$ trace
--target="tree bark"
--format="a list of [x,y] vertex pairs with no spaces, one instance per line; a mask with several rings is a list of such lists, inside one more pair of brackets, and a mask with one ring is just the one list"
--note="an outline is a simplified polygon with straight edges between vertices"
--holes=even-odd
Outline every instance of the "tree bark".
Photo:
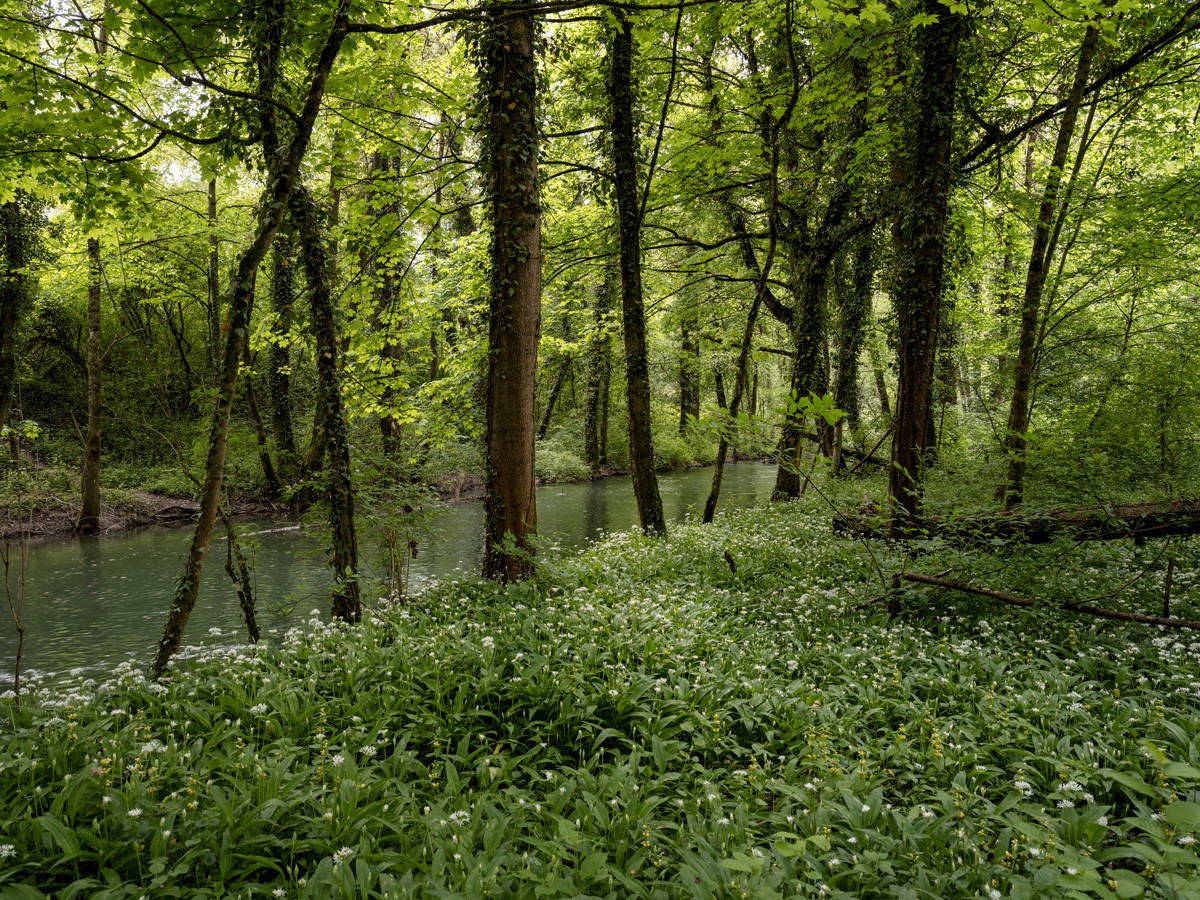
[[221,364],[221,323],[219,269],[219,240],[218,233],[217,182],[215,177],[208,181],[207,196],[208,244],[209,248],[206,273],[207,291],[207,306],[206,311],[209,336],[209,353],[210,373],[215,380],[219,375]]
[[154,678],[160,678],[178,649],[197,596],[221,494],[229,423],[234,400],[242,346],[248,335],[250,306],[255,276],[270,247],[299,174],[330,73],[348,31],[348,3],[342,0],[335,10],[330,34],[316,61],[305,105],[296,123],[293,136],[281,157],[268,152],[268,160],[277,159],[258,207],[258,222],[253,239],[242,253],[233,279],[225,289],[230,299],[221,375],[209,431],[208,447],[200,509],[186,561],[158,647],[153,668]]
[[648,534],[662,534],[666,530],[661,497],[658,487],[653,448],[648,355],[641,269],[641,235],[642,215],[637,182],[637,144],[633,105],[632,66],[634,51],[633,26],[624,11],[615,11],[616,26],[611,35],[608,87],[611,106],[611,130],[620,250],[623,325],[629,425],[630,467],[641,527]]
[[16,377],[16,331],[28,303],[29,281],[26,271],[29,261],[33,225],[31,211],[28,207],[29,196],[18,190],[16,198],[0,206],[0,236],[3,240],[3,275],[0,279],[0,432],[8,426]]
[[535,442],[535,380],[540,321],[541,282],[540,207],[538,185],[538,136],[536,118],[535,24],[531,13],[514,10],[511,3],[491,3],[486,9],[492,14],[481,42],[481,88],[487,104],[485,168],[492,225],[488,360],[486,393],[485,545],[483,576],[506,582],[526,578],[532,570],[530,538],[537,529],[534,464]]
[[102,271],[99,239],[89,237],[87,242],[90,279],[88,289],[87,320],[88,327],[87,348],[87,429],[84,447],[84,458],[81,475],[81,509],[75,528],[79,534],[94,534],[100,530],[101,499],[100,482],[103,417],[101,327]]
[[354,516],[354,494],[347,420],[342,398],[340,370],[341,348],[334,312],[332,274],[329,265],[329,248],[316,203],[305,186],[297,183],[290,194],[289,210],[296,229],[306,273],[316,357],[319,390],[318,398],[326,435],[329,468],[326,491],[329,505],[329,524],[332,542],[331,562],[334,578],[332,590],[332,616],[344,622],[358,622],[362,616],[357,567],[357,543]]
[[681,336],[679,374],[680,406],[679,432],[682,436],[692,424],[699,421],[700,413],[700,341],[693,328],[693,324],[685,320],[681,325]]
[[290,391],[290,343],[295,292],[293,250],[291,235],[282,227],[275,240],[272,262],[272,339],[269,351],[268,387],[271,401],[272,428],[281,474],[289,481],[295,478],[298,467]]
[[1050,260],[1054,250],[1051,231],[1058,205],[1065,167],[1098,39],[1098,28],[1090,25],[1084,36],[1070,93],[1060,126],[1035,229],[1022,306],[1017,360],[1013,380],[1013,395],[1008,419],[1007,444],[1009,459],[1004,493],[1005,509],[1010,511],[1023,501],[1026,466],[1027,434],[1029,428],[1030,398],[1035,361],[1039,314]]
[[584,458],[594,478],[598,476],[607,454],[607,412],[609,383],[611,376],[611,336],[609,320],[617,287],[617,271],[614,265],[606,263],[593,305],[591,331],[588,343],[585,382],[584,437]]
[[923,0],[924,13],[937,19],[922,28],[921,69],[915,92],[916,121],[903,166],[907,209],[896,219],[895,246],[899,269],[894,297],[899,326],[899,376],[889,486],[893,532],[898,536],[920,517],[923,470],[926,457],[946,251],[946,236],[949,196],[953,185],[952,152],[959,49],[967,28],[967,16],[952,12],[938,0]]

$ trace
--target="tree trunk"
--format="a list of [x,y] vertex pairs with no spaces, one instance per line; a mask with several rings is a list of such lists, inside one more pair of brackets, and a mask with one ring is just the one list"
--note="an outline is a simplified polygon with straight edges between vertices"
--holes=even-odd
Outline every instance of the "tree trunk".
[[538,135],[535,115],[537,82],[534,19],[531,13],[515,11],[508,2],[487,5],[491,17],[481,43],[481,90],[486,99],[486,173],[492,225],[488,360],[486,393],[485,546],[483,576],[503,581],[521,580],[532,573],[530,538],[537,529],[534,464],[535,442],[535,380],[540,321],[541,284],[540,209],[538,185]]
[[29,292],[26,268],[29,262],[31,238],[34,226],[32,213],[28,206],[29,196],[18,190],[16,198],[0,206],[0,235],[3,241],[3,275],[0,279],[0,433],[8,426],[16,375],[16,331],[27,304]]
[[858,372],[866,322],[871,310],[872,290],[875,268],[875,259],[872,236],[869,232],[861,237],[854,249],[850,277],[839,282],[840,330],[838,343],[837,378],[834,394],[837,407],[847,413],[846,420],[852,430],[858,428],[860,421],[860,406],[858,392]]
[[648,355],[641,269],[641,233],[642,215],[637,183],[637,144],[633,107],[632,66],[634,50],[633,26],[624,11],[616,11],[616,28],[611,35],[608,88],[612,115],[611,129],[620,249],[623,323],[629,423],[630,464],[641,528],[649,534],[665,533],[665,520],[657,480],[653,450]]
[[609,328],[609,317],[617,287],[615,266],[606,263],[593,306],[591,333],[588,341],[585,383],[584,436],[584,458],[594,479],[599,475],[600,467],[606,460],[607,446],[607,414],[608,388],[611,375],[611,334]]
[[[790,330],[795,354],[791,371],[790,390],[793,397],[803,399],[811,393],[823,394],[826,386],[819,377],[822,345],[824,336],[824,305],[828,264],[814,255],[793,251],[792,259],[798,262],[799,271],[793,273],[793,290],[797,303]],[[773,501],[799,498],[803,479],[799,470],[802,438],[805,424],[803,417],[788,410],[778,450],[780,462],[772,495]]]
[[158,645],[153,671],[154,678],[161,677],[181,643],[184,630],[195,603],[217,513],[223,480],[229,423],[233,405],[243,341],[247,340],[250,308],[255,276],[280,224],[305,155],[330,72],[348,32],[348,3],[342,0],[336,8],[329,36],[317,59],[304,108],[295,126],[295,132],[285,152],[278,156],[268,152],[267,159],[278,159],[259,204],[259,215],[254,237],[242,254],[233,279],[226,289],[230,299],[221,375],[209,430],[208,447],[200,508],[187,559],[177,587],[164,631]]
[[268,387],[271,399],[272,427],[281,473],[289,481],[295,478],[298,466],[290,394],[290,351],[293,305],[295,298],[293,248],[291,235],[282,228],[275,241],[272,263],[273,278],[272,291],[272,340],[269,352],[269,368]]
[[966,31],[967,17],[950,11],[939,0],[924,0],[924,12],[937,20],[921,29],[921,68],[915,100],[917,121],[903,162],[906,209],[896,220],[895,245],[899,268],[894,297],[899,327],[899,376],[889,486],[893,531],[898,536],[920,516],[922,472],[926,455],[944,271],[949,197],[953,182],[951,163],[959,48]]
[[81,508],[75,531],[82,534],[94,534],[100,530],[101,499],[99,482],[101,463],[103,405],[102,392],[101,303],[102,293],[102,268],[99,239],[90,237],[87,242],[90,279],[88,290],[87,319],[88,330],[87,345],[87,429],[84,448],[84,458],[81,476]]
[[567,378],[571,365],[570,359],[566,359],[561,363],[546,404],[540,424],[537,430],[537,440],[544,440],[548,431],[556,404]]
[[700,413],[700,341],[692,327],[692,323],[685,321],[681,326],[680,366],[679,373],[680,407],[679,434],[684,435],[691,424],[699,421]]
[[332,273],[328,266],[329,246],[323,233],[316,203],[305,186],[297,183],[291,194],[289,208],[296,230],[306,274],[316,354],[318,382],[318,403],[322,408],[328,455],[327,495],[332,546],[331,562],[334,576],[332,591],[332,615],[343,622],[357,622],[362,617],[357,568],[357,543],[354,518],[354,495],[347,421],[342,399],[340,371],[341,342],[338,336],[332,293]]
[[216,177],[208,181],[207,198],[208,239],[209,251],[206,274],[207,286],[207,318],[209,337],[209,353],[210,373],[215,380],[219,375],[221,364],[221,326],[219,267],[219,239],[218,235],[217,186]]
[[877,394],[880,404],[880,411],[886,422],[890,425],[892,418],[892,412],[887,387],[885,369],[874,339],[870,339],[867,344],[872,371]]
[[1022,306],[1017,361],[1014,369],[1013,394],[1007,429],[1007,447],[1009,456],[1004,499],[1005,510],[1012,510],[1023,501],[1026,464],[1026,435],[1029,429],[1030,397],[1035,362],[1038,321],[1050,258],[1054,250],[1051,236],[1063,175],[1098,38],[1098,28],[1089,26],[1082,43],[1072,86],[1060,126],[1035,229]]

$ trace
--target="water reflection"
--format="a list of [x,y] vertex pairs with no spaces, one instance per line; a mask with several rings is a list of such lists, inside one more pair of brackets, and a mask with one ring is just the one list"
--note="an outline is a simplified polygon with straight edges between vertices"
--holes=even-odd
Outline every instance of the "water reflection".
[[[190,537],[189,528],[160,528],[119,535],[32,543],[29,548],[25,608],[24,669],[54,672],[83,668],[91,675],[108,671],[124,659],[149,660],[163,624]],[[314,609],[326,611],[329,582],[325,556],[316,539],[292,524],[277,519],[241,523],[240,536],[253,568],[259,621],[264,631],[281,630]],[[583,547],[608,533],[635,528],[639,518],[629,478],[611,478],[591,483],[543,487],[538,490],[539,533],[547,547],[570,550]],[[478,570],[482,556],[483,508],[478,502],[439,506],[416,533],[420,554],[410,562],[410,591],[435,580]],[[199,596],[188,629],[189,642],[243,640],[244,629],[234,591],[224,570],[226,544],[219,538],[209,555]],[[711,468],[660,475],[665,518],[677,522],[701,510],[711,482]],[[722,493],[722,509],[766,503],[773,483],[774,468],[756,463],[741,463],[727,468]],[[0,686],[11,683],[17,636],[5,617],[0,620]],[[368,537],[364,544],[364,569],[379,574],[379,553]]]

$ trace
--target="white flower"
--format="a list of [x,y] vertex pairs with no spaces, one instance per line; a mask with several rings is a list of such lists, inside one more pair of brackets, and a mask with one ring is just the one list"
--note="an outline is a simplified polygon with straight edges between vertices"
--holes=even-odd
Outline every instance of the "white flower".
[[1177,839],[1177,844],[1181,846],[1189,846],[1196,843],[1196,837],[1189,835],[1185,835]]
[[286,897],[286,889],[282,888],[277,888],[273,890],[272,895],[277,898],[282,898]]
[[264,703],[258,703],[250,708],[250,712],[256,715],[263,715],[267,713],[268,709],[267,705]]
[[1075,804],[1074,802],[1068,799],[1062,799],[1058,801],[1057,806],[1058,808],[1063,809],[1074,808]]
[[1108,820],[1107,816],[1100,816],[1097,820],[1097,824],[1104,826],[1108,826]]
[[374,757],[377,753],[377,748],[373,745],[365,745],[361,750],[362,755],[366,757]]
[[1065,871],[1069,875],[1073,876],[1078,874],[1078,870],[1074,867],[1067,867]]
[[470,820],[470,813],[466,810],[461,810],[455,812],[450,815],[450,821],[458,825],[464,824]]
[[343,847],[333,854],[333,859],[335,866],[350,858],[354,852],[352,848],[347,847]]
[[336,766],[340,766],[344,761],[345,758],[343,754],[337,753],[332,756],[331,759],[332,764]]
[[727,817],[722,817],[717,820],[717,824],[725,826],[730,824],[730,819]]
[[868,804],[863,804],[860,810],[864,813],[870,812],[871,808]]
[[11,844],[0,844],[0,859],[5,859],[15,857],[16,853],[15,845]]
[[987,895],[990,900],[1001,900],[1002,896],[1001,891],[995,888],[988,888]]
[[828,859],[828,864],[831,868],[835,868],[841,865],[841,859],[835,856]]
[[136,818],[141,816],[143,811],[140,807],[135,807],[128,810],[126,815],[132,818]]

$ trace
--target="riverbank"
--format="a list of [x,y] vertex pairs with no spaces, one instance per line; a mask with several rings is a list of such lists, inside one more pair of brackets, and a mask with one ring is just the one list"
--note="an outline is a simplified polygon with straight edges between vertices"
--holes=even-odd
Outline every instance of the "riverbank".
[[[812,500],[735,513],[710,526],[683,524],[659,540],[624,533],[572,558],[544,557],[536,581],[507,588],[470,579],[448,582],[355,628],[328,627],[314,617],[274,647],[200,651],[157,686],[126,664],[103,684],[0,701],[12,729],[0,739],[0,887],[19,896],[87,895],[105,889],[146,895],[628,897],[900,896],[922,884],[930,896],[1191,896],[1200,862],[1200,643],[1140,626],[1092,619],[1052,607],[1030,610],[909,588],[898,620],[871,603],[910,562],[899,549],[831,536],[827,510]],[[1161,601],[1163,578],[1148,552],[1130,545],[926,549],[919,567],[1048,601],[1072,601],[1131,581],[1121,601],[1135,609]],[[1176,577],[1178,613],[1196,616],[1198,585]],[[1176,546],[1178,573],[1200,569],[1200,548],[1194,540]]]
[[[79,512],[78,493],[68,482],[52,490],[40,490],[16,504],[0,502],[0,541],[15,541],[23,537],[64,537],[73,533]],[[190,497],[126,488],[107,488],[101,493],[103,499],[100,534],[114,534],[145,527],[187,523],[198,513],[199,505]],[[442,503],[472,502],[484,499],[485,487],[482,477],[474,473],[456,473],[438,478],[431,487],[433,495]],[[288,506],[257,498],[243,498],[235,504],[237,516],[263,516],[290,511]],[[546,481],[540,478],[538,483],[567,484],[629,475],[628,469],[605,465],[593,478]],[[687,468],[704,468],[701,463]],[[744,461],[759,461],[748,456]]]

